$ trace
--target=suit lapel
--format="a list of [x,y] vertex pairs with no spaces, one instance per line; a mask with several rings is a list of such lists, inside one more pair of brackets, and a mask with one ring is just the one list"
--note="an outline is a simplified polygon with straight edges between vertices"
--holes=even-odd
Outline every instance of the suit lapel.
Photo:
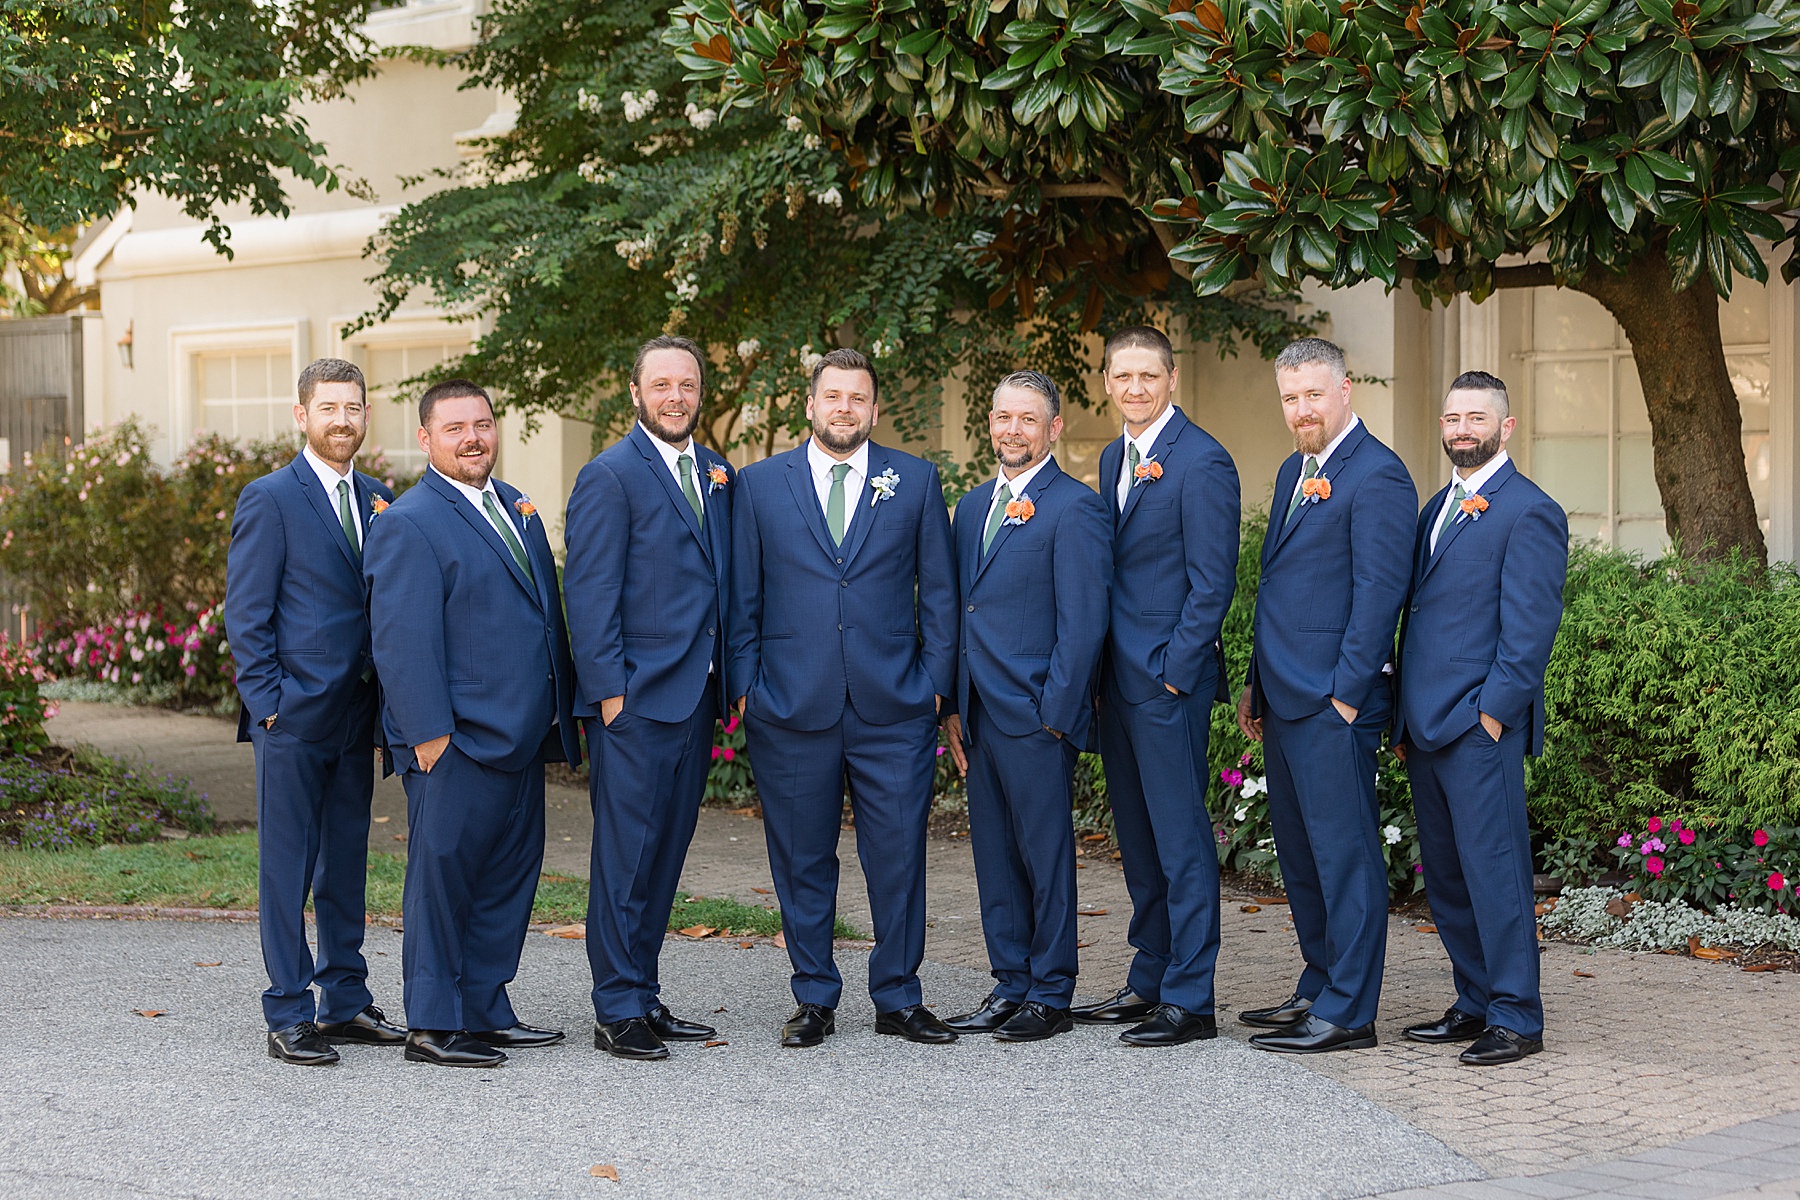
[[813,484],[805,442],[788,453],[787,472],[789,484],[801,516],[824,552],[834,560],[838,557],[838,550],[832,543]]
[[871,442],[869,446],[868,467],[863,490],[846,531],[842,555],[845,567],[852,563],[869,535],[873,525],[879,518],[880,508],[891,501],[879,500],[871,481],[889,468],[889,456],[886,448]]
[[531,580],[527,579],[508,547],[483,513],[448,480],[433,470],[426,470],[425,483],[432,487],[491,549],[499,558],[521,588],[542,607],[542,596]]
[[1266,529],[1262,560],[1265,565],[1270,561],[1281,538],[1287,506],[1290,502],[1300,471],[1301,456],[1295,454],[1286,459],[1279,469],[1272,497],[1268,528]]
[[1441,511],[1445,498],[1450,492],[1452,486],[1448,485],[1432,497],[1423,510],[1415,534],[1415,550],[1414,577],[1415,583],[1422,580],[1432,553],[1430,546],[1430,531],[1441,518]]
[[327,497],[319,479],[302,457],[297,455],[291,466],[297,482],[315,513],[326,527],[326,533],[338,547],[348,566],[360,576],[361,564],[345,533],[341,520],[331,499]]
[[[498,480],[493,480],[495,488],[500,497],[502,513],[511,525],[532,567],[530,583],[535,584],[535,592],[540,609],[549,612],[548,582],[555,579],[555,563],[549,558],[547,540],[543,556],[536,553],[535,544],[536,540],[530,533],[531,522],[518,511],[518,501],[524,497],[520,490]],[[541,524],[541,514],[534,514],[534,518]]]
[[1120,465],[1124,452],[1124,439],[1120,436],[1103,449],[1100,457],[1099,476],[1100,490],[1117,529],[1121,512],[1118,500],[1118,488]]
[[[1359,420],[1357,425],[1332,453],[1330,457],[1320,470],[1320,477],[1329,480],[1341,477],[1348,466],[1355,450],[1368,435],[1367,426]],[[1274,548],[1276,553],[1303,522],[1311,509],[1316,508],[1321,501],[1314,500],[1301,506],[1291,521],[1286,522],[1277,537]],[[1279,494],[1291,497],[1292,487],[1291,483],[1288,492]],[[1285,514],[1285,506],[1280,509]]]
[[[639,425],[634,425],[628,436],[643,457],[647,467],[657,479],[681,518],[710,559],[712,555],[708,541],[692,508],[660,452],[651,442],[651,436]],[[700,461],[697,444],[691,449],[698,473]],[[701,492],[704,507],[704,491],[697,477],[694,484]]]
[[[1177,407],[1173,407],[1168,421],[1154,443],[1144,461],[1155,461],[1166,465],[1172,449],[1182,430],[1188,423],[1184,413]],[[1125,503],[1117,522],[1121,527],[1127,522],[1137,506],[1142,494],[1158,484],[1153,480],[1146,478],[1142,480],[1135,480],[1128,489]]]
[[[992,547],[984,554],[980,553],[978,536],[977,546],[978,564],[976,571],[977,580],[1000,555],[1013,532],[1023,526],[1016,524],[1011,524],[1003,522],[996,533]],[[1023,495],[1013,497],[1014,501],[1024,497],[1033,501],[1034,507],[1040,501],[1056,474],[1060,473],[1052,457],[1032,480]],[[991,503],[993,492],[990,487],[989,498]]]
[[[1444,556],[1451,543],[1460,535],[1465,528],[1474,524],[1476,519],[1471,515],[1459,513],[1448,528],[1439,536],[1436,548],[1431,552],[1420,575],[1421,582],[1427,577]],[[1487,497],[1495,496],[1508,480],[1517,473],[1514,465],[1508,460],[1477,494]]]
[[996,483],[990,482],[979,486],[970,492],[964,503],[966,507],[959,508],[959,515],[954,532],[957,542],[960,577],[972,589],[981,561],[980,543]]

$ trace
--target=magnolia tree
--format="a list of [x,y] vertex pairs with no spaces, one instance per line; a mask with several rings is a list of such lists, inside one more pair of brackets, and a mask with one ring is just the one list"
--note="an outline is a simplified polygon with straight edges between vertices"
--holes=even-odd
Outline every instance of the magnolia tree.
[[1632,342],[1651,421],[1656,475],[1670,532],[1689,553],[1766,555],[1742,457],[1740,416],[1721,345],[1717,307],[1739,275],[1766,280],[1768,257],[1790,239],[1800,194],[1800,7],[1787,0],[1542,0],[1538,3],[1264,0],[685,0],[664,35],[691,79],[718,86],[726,104],[797,118],[841,156],[856,194],[871,205],[950,218],[989,203],[1008,206],[1020,252],[1001,264],[1024,295],[1066,246],[1115,237],[1109,260],[1127,266],[1158,248],[1202,295],[1256,287],[1287,294],[1309,277],[1337,287],[1372,279],[1441,299],[1465,291],[1479,301],[1497,287],[1559,285],[1591,294],[1616,317]]

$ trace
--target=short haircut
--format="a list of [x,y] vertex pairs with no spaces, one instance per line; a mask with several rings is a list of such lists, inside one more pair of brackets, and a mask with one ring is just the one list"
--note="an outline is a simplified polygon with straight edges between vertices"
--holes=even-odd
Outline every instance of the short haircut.
[[1305,337],[1289,343],[1277,356],[1274,363],[1276,371],[1297,369],[1308,365],[1324,365],[1330,368],[1336,379],[1340,382],[1348,378],[1347,363],[1342,349],[1334,343],[1321,338]]
[[1060,415],[1060,397],[1055,384],[1046,374],[1033,370],[1021,370],[1010,373],[999,381],[994,390],[991,402],[997,401],[1000,391],[1008,387],[1020,388],[1038,393],[1047,403],[1050,415],[1053,419]]
[[633,386],[640,387],[643,366],[649,354],[658,350],[678,350],[687,352],[694,360],[700,377],[701,394],[704,398],[706,381],[706,363],[704,353],[698,344],[689,338],[671,335],[658,335],[643,343],[637,351],[630,373],[630,380]]
[[1153,327],[1140,325],[1127,327],[1116,331],[1106,340],[1103,352],[1103,370],[1109,370],[1111,359],[1117,350],[1139,348],[1155,350],[1160,354],[1166,371],[1172,372],[1174,368],[1174,355],[1171,341],[1165,334]]
[[879,403],[879,379],[872,362],[857,350],[846,348],[836,348],[823,355],[813,367],[808,389],[809,395],[816,396],[819,379],[826,368],[860,371],[868,375],[871,382],[871,402]]
[[422,395],[419,402],[419,419],[421,427],[427,427],[432,413],[438,401],[472,396],[479,397],[486,401],[492,415],[493,409],[491,397],[483,388],[466,379],[455,378],[435,384]]
[[1464,390],[1484,391],[1493,395],[1496,410],[1502,421],[1510,415],[1510,401],[1505,383],[1498,377],[1484,371],[1467,371],[1460,374],[1452,381],[1449,391]]
[[346,360],[334,358],[320,358],[309,363],[299,374],[297,389],[299,404],[309,407],[319,383],[355,383],[361,392],[363,400],[367,401],[367,385],[362,371],[353,363]]

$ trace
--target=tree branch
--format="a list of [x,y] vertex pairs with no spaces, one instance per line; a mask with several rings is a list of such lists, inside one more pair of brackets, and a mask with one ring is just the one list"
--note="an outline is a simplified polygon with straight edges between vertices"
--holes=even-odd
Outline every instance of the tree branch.
[[1550,263],[1530,263],[1513,266],[1495,266],[1492,272],[1495,289],[1549,286],[1558,286]]

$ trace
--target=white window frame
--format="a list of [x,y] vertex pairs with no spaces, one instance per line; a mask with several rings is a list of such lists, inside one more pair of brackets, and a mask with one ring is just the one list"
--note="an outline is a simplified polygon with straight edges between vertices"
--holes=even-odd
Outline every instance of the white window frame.
[[[452,340],[461,335],[472,345],[483,333],[480,319],[428,309],[402,309],[379,325],[362,329],[352,334],[346,332],[356,319],[353,315],[334,317],[330,322],[330,356],[348,359],[358,350]],[[381,447],[386,452],[410,452],[412,447]]]
[[195,360],[200,354],[251,350],[274,351],[287,350],[296,375],[310,359],[310,326],[306,317],[250,323],[179,326],[169,329],[170,378],[169,411],[170,461],[183,454],[199,427],[195,409],[200,402],[194,368]]

